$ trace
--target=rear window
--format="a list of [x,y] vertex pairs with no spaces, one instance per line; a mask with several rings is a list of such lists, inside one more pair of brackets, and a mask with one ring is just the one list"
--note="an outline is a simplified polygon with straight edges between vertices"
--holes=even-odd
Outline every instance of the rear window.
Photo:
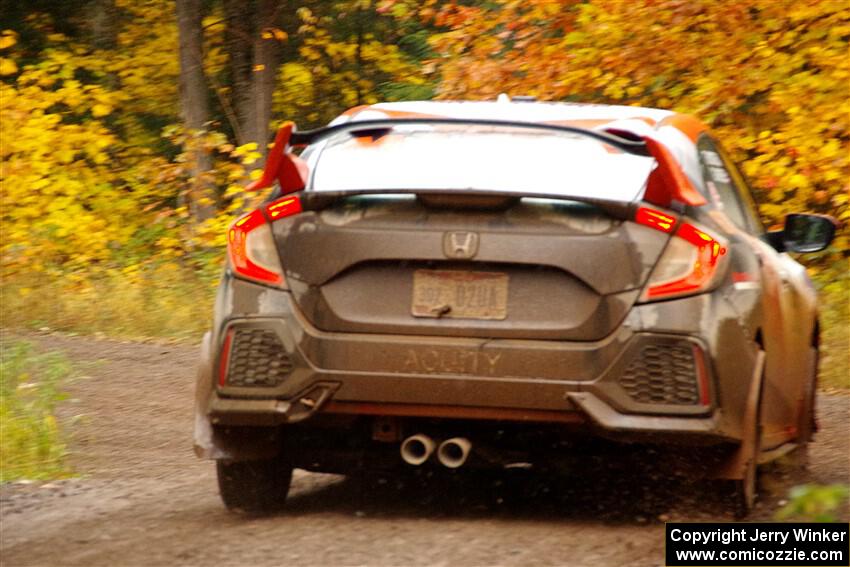
[[323,142],[323,147],[310,151],[313,174],[310,191],[374,190],[478,190],[594,197],[626,201],[633,200],[641,190],[654,163],[651,158],[627,154],[597,141],[580,135],[521,128],[488,127],[444,125],[399,125],[381,137],[354,136],[349,132],[340,133]]

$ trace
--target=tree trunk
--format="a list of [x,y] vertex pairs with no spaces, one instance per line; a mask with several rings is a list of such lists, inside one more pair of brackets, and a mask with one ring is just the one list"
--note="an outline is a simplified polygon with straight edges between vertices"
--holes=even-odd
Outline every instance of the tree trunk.
[[253,2],[241,0],[224,0],[223,4],[224,8],[226,25],[225,32],[225,45],[228,56],[228,69],[230,77],[230,106],[234,109],[236,116],[231,118],[231,123],[238,146],[248,142],[244,129],[244,116],[247,111],[245,107],[246,93],[250,91],[250,81],[252,61],[252,56],[250,50],[250,42],[252,34]]
[[[256,142],[259,152],[266,156],[271,115],[272,99],[281,51],[270,29],[279,25],[280,0],[256,0],[252,3],[241,0],[225,0],[224,4],[227,27],[225,40],[230,60],[231,86],[231,101],[236,113],[237,123],[233,125],[238,144]],[[254,167],[260,167],[259,161]]]
[[254,104],[254,114],[247,119],[254,122],[248,130],[257,142],[264,157],[267,152],[266,145],[268,141],[272,106],[272,100],[279,61],[279,50],[277,42],[273,37],[269,38],[270,32],[265,31],[277,26],[278,14],[275,0],[259,0],[256,18],[256,29],[253,39],[253,46],[254,64],[252,76],[252,96]]
[[92,37],[92,45],[98,49],[115,49],[117,46],[117,36],[118,26],[116,20],[116,8],[114,0],[95,0],[87,6],[87,13],[86,20],[90,28]]
[[180,87],[181,111],[187,138],[186,150],[190,156],[190,172],[192,176],[192,185],[188,197],[188,203],[196,220],[203,220],[210,217],[214,211],[214,194],[211,184],[205,178],[212,167],[212,156],[203,148],[202,139],[209,120],[209,111],[208,90],[203,65],[202,0],[177,0],[176,5],[179,33]]

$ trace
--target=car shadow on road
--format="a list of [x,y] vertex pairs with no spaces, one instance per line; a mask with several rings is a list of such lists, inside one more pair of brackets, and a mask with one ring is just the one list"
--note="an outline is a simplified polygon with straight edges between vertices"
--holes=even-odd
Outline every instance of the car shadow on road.
[[582,521],[618,524],[644,524],[683,519],[732,519],[729,504],[719,483],[699,482],[650,470],[596,467],[559,473],[510,469],[495,472],[434,470],[408,471],[402,474],[339,477],[337,482],[322,483],[314,488],[297,486],[287,504],[286,515],[296,516],[330,512],[368,517],[469,518]]

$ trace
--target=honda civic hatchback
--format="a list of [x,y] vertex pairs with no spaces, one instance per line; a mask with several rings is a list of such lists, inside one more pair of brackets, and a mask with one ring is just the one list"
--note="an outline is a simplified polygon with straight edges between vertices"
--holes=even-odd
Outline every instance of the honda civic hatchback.
[[264,204],[235,221],[228,233],[228,258],[217,296],[212,330],[204,336],[197,385],[195,443],[198,455],[216,460],[221,495],[226,507],[253,512],[276,510],[285,502],[294,468],[342,474],[364,469],[503,467],[518,463],[544,467],[576,459],[582,445],[595,441],[686,449],[699,475],[724,480],[733,508],[744,514],[756,498],[758,465],[793,451],[802,456],[813,433],[819,335],[816,293],[803,267],[787,253],[821,251],[836,231],[830,217],[789,214],[782,230],[765,232],[743,177],[706,127],[695,118],[658,109],[501,100],[496,102],[431,102],[387,103],[351,109],[320,130],[296,131],[290,122],[280,127],[261,178],[248,189],[273,188]]

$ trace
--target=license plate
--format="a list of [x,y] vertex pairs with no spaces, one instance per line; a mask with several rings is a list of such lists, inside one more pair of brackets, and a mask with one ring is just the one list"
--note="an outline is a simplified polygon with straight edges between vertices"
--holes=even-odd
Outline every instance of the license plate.
[[412,308],[412,316],[419,317],[502,320],[507,317],[508,275],[503,273],[447,270],[416,270],[414,274]]

